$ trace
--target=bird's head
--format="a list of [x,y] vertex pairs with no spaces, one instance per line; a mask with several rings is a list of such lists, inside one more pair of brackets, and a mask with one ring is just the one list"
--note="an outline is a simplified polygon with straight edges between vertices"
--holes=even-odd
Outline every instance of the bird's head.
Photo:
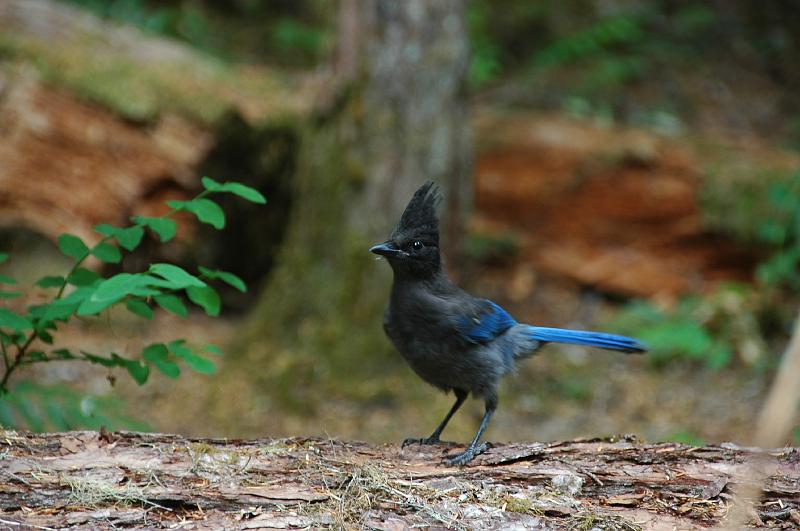
[[372,247],[370,251],[387,259],[396,274],[425,278],[431,276],[440,270],[441,262],[439,247],[439,222],[436,209],[442,198],[439,188],[435,183],[427,180],[414,194],[404,211],[397,226],[386,241]]

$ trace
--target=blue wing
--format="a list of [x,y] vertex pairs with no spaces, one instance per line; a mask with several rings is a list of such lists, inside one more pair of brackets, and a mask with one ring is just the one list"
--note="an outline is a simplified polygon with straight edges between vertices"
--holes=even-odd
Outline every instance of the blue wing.
[[457,324],[457,329],[460,336],[472,343],[485,343],[492,340],[513,326],[517,323],[503,308],[491,301],[482,299],[478,308],[474,311],[464,315],[460,318]]

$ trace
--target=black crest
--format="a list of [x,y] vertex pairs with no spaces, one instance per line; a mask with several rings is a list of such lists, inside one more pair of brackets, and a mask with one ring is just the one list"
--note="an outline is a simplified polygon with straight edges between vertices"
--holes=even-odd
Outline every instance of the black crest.
[[419,235],[424,234],[433,239],[438,243],[439,221],[436,210],[442,199],[442,195],[438,185],[431,181],[427,181],[415,192],[405,209],[393,234],[412,234]]

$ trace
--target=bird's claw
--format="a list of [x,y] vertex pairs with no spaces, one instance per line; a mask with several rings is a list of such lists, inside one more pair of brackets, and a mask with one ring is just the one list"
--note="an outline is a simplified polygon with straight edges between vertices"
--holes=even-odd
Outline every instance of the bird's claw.
[[466,451],[446,459],[447,464],[451,466],[459,466],[467,464],[478,455],[484,452],[492,446],[488,443],[485,442],[476,447],[469,446]]
[[408,438],[403,441],[401,448],[412,445],[435,445],[441,442],[440,438],[431,436],[426,438]]

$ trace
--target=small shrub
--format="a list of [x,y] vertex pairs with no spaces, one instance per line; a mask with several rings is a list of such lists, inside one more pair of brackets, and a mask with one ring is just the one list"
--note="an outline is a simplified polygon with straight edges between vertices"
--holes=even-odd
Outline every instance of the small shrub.
[[760,265],[757,270],[757,278],[762,282],[769,285],[790,287],[794,292],[800,291],[800,169],[784,178],[771,182],[767,190],[768,215],[757,226],[757,235],[760,241],[770,246],[774,250],[769,259]]
[[735,284],[723,285],[706,297],[691,296],[683,298],[671,309],[662,309],[647,301],[634,301],[617,314],[611,326],[625,333],[634,334],[649,346],[648,357],[655,365],[662,365],[677,358],[698,362],[713,370],[725,368],[737,358],[745,364],[754,365],[762,360],[766,349],[759,321],[760,301],[749,287]]
[[[107,278],[82,266],[90,256],[109,264],[121,263],[123,253],[136,250],[148,229],[165,243],[176,235],[177,226],[172,217],[180,211],[195,215],[199,221],[221,230],[225,225],[224,211],[209,197],[221,193],[230,193],[255,203],[266,203],[264,197],[256,190],[235,182],[219,183],[209,178],[202,178],[204,191],[189,201],[169,201],[170,211],[162,217],[134,216],[131,225],[123,228],[101,223],[94,228],[103,237],[91,247],[73,234],[62,234],[58,239],[59,250],[73,262],[65,275],[41,277],[35,285],[53,292],[46,303],[30,305],[24,312],[0,306],[0,351],[2,355],[2,378],[0,382],[0,395],[8,394],[11,376],[30,365],[55,361],[80,361],[123,370],[141,386],[154,369],[173,379],[179,377],[183,366],[203,374],[214,374],[216,365],[206,355],[221,355],[219,348],[210,344],[197,348],[182,339],[146,345],[138,357],[125,357],[113,352],[103,354],[53,347],[57,333],[76,319],[97,317],[113,306],[123,306],[131,313],[143,319],[151,319],[156,309],[160,308],[183,317],[189,315],[183,296],[212,316],[218,316],[221,306],[220,297],[210,283],[222,282],[242,291],[247,290],[244,282],[232,273],[200,267],[198,273],[191,273],[173,264],[155,263],[139,273],[119,273]],[[42,426],[34,423],[33,401],[23,397],[36,395],[39,388],[16,386],[12,397],[6,397],[0,407],[0,415],[13,405],[24,416],[27,424],[36,428]],[[52,423],[72,426],[81,417],[72,405],[58,410],[45,406]],[[14,299],[24,295],[13,278],[0,274],[0,299]],[[8,259],[8,254],[0,252],[0,264]],[[4,421],[9,421],[10,415],[7,411]],[[39,393],[43,399],[50,395]]]
[[103,427],[112,430],[121,429],[142,430],[147,429],[147,425],[134,419],[127,415],[125,405],[121,400],[111,397],[85,395],[63,385],[46,385],[24,380],[15,383],[10,392],[0,397],[0,426],[21,428],[33,431],[63,431],[81,428],[96,429]]

